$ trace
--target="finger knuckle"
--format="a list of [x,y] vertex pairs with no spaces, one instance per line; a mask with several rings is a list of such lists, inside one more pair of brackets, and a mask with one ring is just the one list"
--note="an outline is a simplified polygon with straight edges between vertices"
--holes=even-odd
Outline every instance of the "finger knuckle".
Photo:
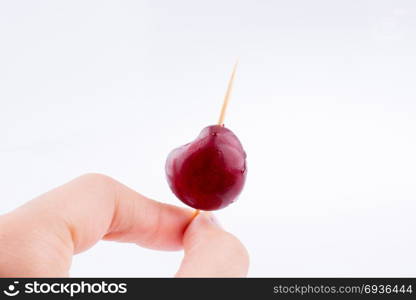
[[99,186],[110,186],[114,185],[115,181],[114,179],[107,175],[100,173],[87,173],[83,175],[78,178],[86,183],[88,183]]

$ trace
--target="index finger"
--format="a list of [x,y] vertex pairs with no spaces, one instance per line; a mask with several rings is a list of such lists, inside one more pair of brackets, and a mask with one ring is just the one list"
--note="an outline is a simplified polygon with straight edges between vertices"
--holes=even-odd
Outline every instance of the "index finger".
[[111,178],[100,174],[86,174],[29,202],[6,216],[12,223],[15,219],[21,228],[35,228],[39,231],[45,230],[60,237],[62,241],[73,248],[73,253],[79,253],[89,248],[101,239],[112,240],[123,242],[132,242],[145,247],[164,250],[177,250],[182,248],[183,233],[190,222],[194,213],[190,210],[158,202],[139,194],[126,186]]

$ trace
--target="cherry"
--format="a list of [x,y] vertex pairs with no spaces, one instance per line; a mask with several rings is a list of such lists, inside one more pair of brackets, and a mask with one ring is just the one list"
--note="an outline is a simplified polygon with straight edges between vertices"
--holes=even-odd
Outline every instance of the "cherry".
[[247,172],[246,163],[246,154],[237,136],[230,130],[224,127],[223,121],[230,96],[235,75],[237,63],[234,68],[230,79],[222,108],[218,125],[214,125],[204,128],[196,139],[192,142],[173,150],[169,155],[167,159],[165,169],[169,185],[174,194],[182,201],[186,204],[198,210],[215,210],[223,208],[234,202],[236,198],[242,190],[245,182]]
[[169,185],[172,190],[177,197],[186,204],[194,208],[204,210],[215,210],[223,208],[232,203],[240,193],[244,185],[247,173],[246,162],[246,154],[237,136],[230,130],[220,125],[212,125],[203,129],[197,138],[192,142],[173,150],[168,157],[166,164],[166,172]]

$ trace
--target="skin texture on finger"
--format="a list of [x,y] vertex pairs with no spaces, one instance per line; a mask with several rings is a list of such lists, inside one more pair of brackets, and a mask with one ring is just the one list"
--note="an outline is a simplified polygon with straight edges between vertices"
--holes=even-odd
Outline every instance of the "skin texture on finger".
[[185,232],[184,237],[184,244],[185,254],[179,270],[175,277],[246,277],[249,265],[249,256],[247,250],[243,245],[236,237],[222,229],[214,217],[212,213],[203,212],[196,216]]
[[12,277],[17,276],[52,276],[67,276],[73,254],[84,251],[92,246],[101,239],[135,243],[148,248],[164,250],[178,250],[182,248],[183,234],[192,219],[193,211],[157,202],[141,195],[111,178],[101,174],[86,174],[31,201],[12,212],[0,217],[0,276]]

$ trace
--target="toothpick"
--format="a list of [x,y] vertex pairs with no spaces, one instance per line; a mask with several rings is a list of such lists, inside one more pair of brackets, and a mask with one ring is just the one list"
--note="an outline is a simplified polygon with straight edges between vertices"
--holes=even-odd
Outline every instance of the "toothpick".
[[238,64],[238,59],[233,68],[233,69],[228,85],[221,110],[220,116],[219,118],[218,125],[223,126],[224,124],[225,113],[230,99],[233,86],[233,84],[237,68]]
[[192,217],[191,216],[191,220],[195,219],[197,217],[200,212],[200,210],[198,209],[196,209]]

